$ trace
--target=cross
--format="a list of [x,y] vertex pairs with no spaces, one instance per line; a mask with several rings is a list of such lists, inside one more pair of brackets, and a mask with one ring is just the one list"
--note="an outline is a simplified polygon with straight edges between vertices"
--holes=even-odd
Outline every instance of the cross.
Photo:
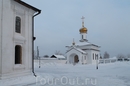
[[82,27],[84,27],[84,21],[85,17],[82,16],[81,20],[82,18]]
[[83,15],[81,19],[83,20],[81,21],[84,21],[85,17]]

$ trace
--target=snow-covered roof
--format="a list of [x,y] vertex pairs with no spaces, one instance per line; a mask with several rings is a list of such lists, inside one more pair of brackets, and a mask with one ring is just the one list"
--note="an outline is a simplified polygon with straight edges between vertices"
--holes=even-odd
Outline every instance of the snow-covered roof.
[[[54,54],[55,57],[58,58],[66,58],[62,55],[56,55]],[[52,55],[52,56],[53,56],[54,55]]]
[[[89,42],[78,42],[80,43],[75,43],[75,46],[79,46],[92,45],[94,46],[101,47],[95,44],[93,44]],[[65,47],[68,47],[73,46],[71,45],[67,46]]]
[[77,48],[73,46],[71,46],[73,47],[66,52],[68,52],[73,49],[74,49],[84,54],[88,54],[86,52],[79,48]]
[[75,49],[82,53],[86,54],[86,52],[79,48],[74,47],[74,49]]
[[80,42],[75,44],[77,46],[79,46],[88,45],[92,43],[86,42]]

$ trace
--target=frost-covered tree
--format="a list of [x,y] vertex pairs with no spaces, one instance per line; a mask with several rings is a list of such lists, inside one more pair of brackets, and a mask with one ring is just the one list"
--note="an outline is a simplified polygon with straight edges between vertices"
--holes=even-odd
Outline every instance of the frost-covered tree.
[[109,59],[109,55],[110,56],[107,52],[105,52],[103,58],[105,59]]
[[128,53],[127,58],[130,58],[130,54],[129,55]]
[[122,54],[118,54],[117,57],[118,60],[122,60],[126,57]]
[[126,57],[122,54],[118,54],[117,57],[117,58],[121,59]]
[[100,59],[103,59],[101,55],[100,53]]

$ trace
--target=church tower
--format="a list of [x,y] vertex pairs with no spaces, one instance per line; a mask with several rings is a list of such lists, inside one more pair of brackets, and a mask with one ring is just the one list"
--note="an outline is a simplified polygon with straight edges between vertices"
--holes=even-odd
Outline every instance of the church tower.
[[87,31],[88,31],[86,27],[84,27],[84,19],[86,18],[82,17],[81,20],[82,18],[82,27],[79,31],[81,36],[80,42],[84,42],[87,41],[85,42],[89,41],[87,39]]

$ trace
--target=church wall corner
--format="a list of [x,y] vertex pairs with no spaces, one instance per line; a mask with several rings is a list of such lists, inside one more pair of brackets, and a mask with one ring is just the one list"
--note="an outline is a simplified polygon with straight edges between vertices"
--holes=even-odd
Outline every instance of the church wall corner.
[[[23,26],[24,30],[21,37],[25,38],[24,39],[24,41],[22,41],[22,43],[17,42],[22,40],[18,40],[14,38],[19,36],[16,34],[15,33],[15,17],[17,14],[21,14],[19,12],[15,12],[15,7],[17,8],[16,6],[10,5],[14,2],[15,3],[13,0],[0,0],[0,1],[4,1],[3,3],[5,4],[3,8],[4,8],[3,10],[5,11],[1,12],[2,6],[0,2],[0,74],[0,75],[12,73],[15,71],[17,71],[20,67],[19,68],[14,64],[14,60],[15,54],[14,56],[15,50],[15,46],[17,43],[22,44],[23,44],[22,46],[25,51],[23,52],[25,52],[23,56],[24,56],[23,59],[24,63],[23,64],[25,65],[21,66],[21,69],[20,70],[24,71],[29,70],[31,73],[32,67],[32,21],[33,11],[28,9],[29,8],[27,8],[23,6],[20,6],[24,8],[25,9],[21,12],[25,12],[22,14],[24,21],[24,22],[22,26]],[[4,20],[1,19],[2,17]],[[11,8],[9,7],[12,6]],[[9,2],[11,1],[11,3]],[[27,11],[29,10],[29,12]],[[2,15],[3,13],[3,17]],[[1,75],[0,77],[1,79]]]

